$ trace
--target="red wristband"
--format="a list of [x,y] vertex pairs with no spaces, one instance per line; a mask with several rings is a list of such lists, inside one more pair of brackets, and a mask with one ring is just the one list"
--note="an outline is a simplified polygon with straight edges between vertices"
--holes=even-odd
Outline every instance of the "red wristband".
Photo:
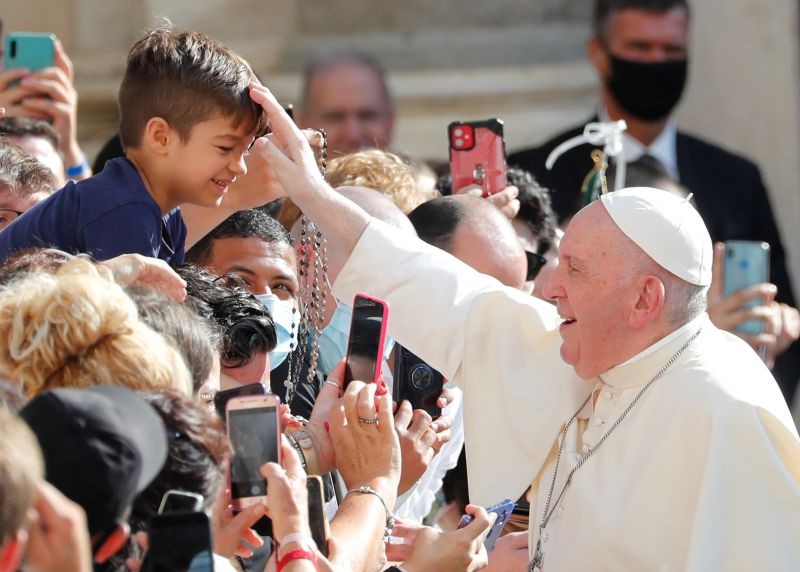
[[305,559],[310,561],[314,564],[316,564],[316,557],[314,553],[304,549],[293,549],[285,554],[278,562],[277,567],[277,572],[279,572],[290,562],[299,559]]

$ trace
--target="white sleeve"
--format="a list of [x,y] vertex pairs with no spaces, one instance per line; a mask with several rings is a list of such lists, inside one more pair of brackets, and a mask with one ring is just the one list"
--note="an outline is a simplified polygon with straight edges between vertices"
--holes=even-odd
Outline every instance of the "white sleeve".
[[448,254],[374,219],[367,227],[334,285],[335,296],[349,302],[359,291],[386,300],[389,305],[389,334],[463,389],[465,433],[471,500],[479,504],[492,504],[506,497],[517,500],[543,465],[565,419],[585,399],[589,389],[560,358],[559,318],[553,306],[479,273]]

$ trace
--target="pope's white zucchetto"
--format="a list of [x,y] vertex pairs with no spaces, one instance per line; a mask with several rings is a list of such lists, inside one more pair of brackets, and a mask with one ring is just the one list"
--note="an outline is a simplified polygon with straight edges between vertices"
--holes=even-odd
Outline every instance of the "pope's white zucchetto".
[[673,274],[692,284],[706,287],[711,283],[713,250],[712,242],[704,222],[689,200],[659,189],[644,187],[634,187],[608,193],[601,197],[602,203],[617,226],[655,262]]

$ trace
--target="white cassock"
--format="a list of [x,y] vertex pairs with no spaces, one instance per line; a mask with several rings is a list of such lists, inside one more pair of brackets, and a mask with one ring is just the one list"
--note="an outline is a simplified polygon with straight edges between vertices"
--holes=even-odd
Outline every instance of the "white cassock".
[[715,570],[800,570],[800,441],[786,405],[771,374],[743,341],[714,327],[704,314],[629,361],[596,378],[583,382],[560,358],[559,320],[554,307],[478,273],[447,254],[373,220],[364,233],[333,288],[336,296],[347,301],[360,291],[389,300],[389,334],[463,388],[466,447],[471,501],[485,506],[507,498],[518,499],[532,483],[529,548],[532,556],[554,471],[561,430],[589,394],[593,395],[567,436],[553,494],[555,500],[578,456],[594,446],[626,409],[636,394],[699,328],[703,330],[661,379],[655,382],[603,444],[577,472],[541,536],[545,570]]

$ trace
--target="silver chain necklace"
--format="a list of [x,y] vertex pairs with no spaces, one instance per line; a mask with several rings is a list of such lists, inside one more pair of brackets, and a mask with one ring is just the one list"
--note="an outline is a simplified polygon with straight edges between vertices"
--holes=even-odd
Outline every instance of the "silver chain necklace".
[[566,423],[560,441],[553,476],[547,497],[542,519],[539,528],[539,535],[534,554],[527,567],[528,572],[541,571],[544,559],[544,554],[541,544],[542,534],[554,512],[570,484],[575,473],[579,470],[592,454],[596,452],[637,403],[650,386],[665,374],[680,356],[699,335],[703,329],[699,329],[664,365],[637,394],[611,427],[587,453],[580,457],[575,467],[571,469],[561,490],[551,508],[550,505],[557,477],[559,465],[568,431],[577,418],[578,414],[582,411],[591,398],[591,393],[581,405],[576,412]]

